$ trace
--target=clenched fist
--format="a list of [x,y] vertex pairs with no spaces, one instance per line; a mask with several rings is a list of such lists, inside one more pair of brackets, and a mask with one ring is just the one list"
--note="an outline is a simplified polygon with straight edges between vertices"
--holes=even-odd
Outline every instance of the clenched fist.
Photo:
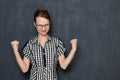
[[77,39],[73,39],[69,42],[72,44],[72,49],[76,50],[77,48]]
[[19,41],[15,40],[11,42],[11,45],[13,49],[13,51],[18,51],[19,45]]

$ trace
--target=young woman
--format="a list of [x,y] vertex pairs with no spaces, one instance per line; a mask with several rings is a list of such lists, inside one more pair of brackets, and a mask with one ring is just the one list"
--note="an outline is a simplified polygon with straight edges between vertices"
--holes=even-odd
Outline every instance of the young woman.
[[58,61],[62,69],[66,69],[70,63],[74,56],[77,48],[77,39],[73,39],[71,40],[72,48],[68,56],[65,59],[64,53],[66,49],[64,47],[62,41],[61,42],[58,38],[50,36],[48,33],[50,29],[50,17],[47,10],[43,9],[37,9],[34,14],[34,25],[38,33],[39,34],[35,37],[29,40],[27,44],[24,48],[23,50],[24,58],[22,59],[18,50],[19,46],[19,41],[15,40],[11,42],[12,47],[15,55],[16,60],[19,66],[23,73],[27,72],[29,68],[31,62],[32,68],[31,66],[30,80],[57,80],[56,67]]

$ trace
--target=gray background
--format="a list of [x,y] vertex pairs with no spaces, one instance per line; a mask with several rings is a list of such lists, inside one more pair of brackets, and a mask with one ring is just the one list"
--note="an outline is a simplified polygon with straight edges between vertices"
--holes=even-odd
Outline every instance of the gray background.
[[[67,49],[66,56],[67,56],[69,51],[72,45],[68,42],[73,38],[77,38],[78,40],[78,49],[76,53],[75,57],[70,65],[66,71],[62,70],[58,67],[57,69],[59,78],[59,80],[120,80],[120,5],[120,0],[0,0],[0,80],[28,80],[29,76],[29,72],[25,74],[22,73],[19,68],[16,62],[10,43],[12,40],[16,39],[20,41],[20,46],[19,50],[22,51],[22,49],[26,41],[35,36],[36,34],[33,23],[33,15],[35,10],[40,7],[45,8],[48,10],[51,16],[52,20],[52,27],[51,31],[52,35],[60,38],[64,43]],[[23,56],[22,54],[21,52],[21,56]]]

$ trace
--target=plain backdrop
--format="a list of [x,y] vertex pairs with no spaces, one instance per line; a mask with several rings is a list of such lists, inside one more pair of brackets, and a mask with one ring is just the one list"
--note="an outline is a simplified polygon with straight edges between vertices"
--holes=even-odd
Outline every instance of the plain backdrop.
[[57,68],[58,74],[58,80],[120,80],[120,5],[120,0],[0,0],[0,80],[28,80],[29,78],[29,72],[25,74],[22,73],[19,68],[17,64],[11,47],[10,42],[15,39],[20,41],[20,47],[19,49],[21,53],[22,58],[23,57],[22,50],[23,47],[28,40],[32,38],[36,35],[36,32],[33,23],[33,17],[34,11],[38,8],[44,8],[48,10],[52,19],[51,32],[52,35],[60,38],[64,43],[67,49],[65,56],[67,56],[71,48],[70,40],[73,38],[77,38],[78,40],[78,49],[74,58],[67,70],[63,71],[65,70],[60,69],[59,64]]

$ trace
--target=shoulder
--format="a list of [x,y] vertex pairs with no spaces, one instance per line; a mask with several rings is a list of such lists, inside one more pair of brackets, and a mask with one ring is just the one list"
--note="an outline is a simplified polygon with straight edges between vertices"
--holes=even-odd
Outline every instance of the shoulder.
[[31,44],[35,44],[33,43],[37,42],[37,37],[32,37],[34,38],[29,39],[26,43],[30,45]]
[[50,40],[55,41],[53,40],[57,41],[59,39],[57,37],[49,36]]
[[52,41],[58,44],[58,43],[62,43],[62,40],[61,39],[57,37],[53,37],[52,35],[52,37],[50,36],[51,41]]
[[58,37],[50,36],[49,35],[49,39],[56,42],[60,39]]

